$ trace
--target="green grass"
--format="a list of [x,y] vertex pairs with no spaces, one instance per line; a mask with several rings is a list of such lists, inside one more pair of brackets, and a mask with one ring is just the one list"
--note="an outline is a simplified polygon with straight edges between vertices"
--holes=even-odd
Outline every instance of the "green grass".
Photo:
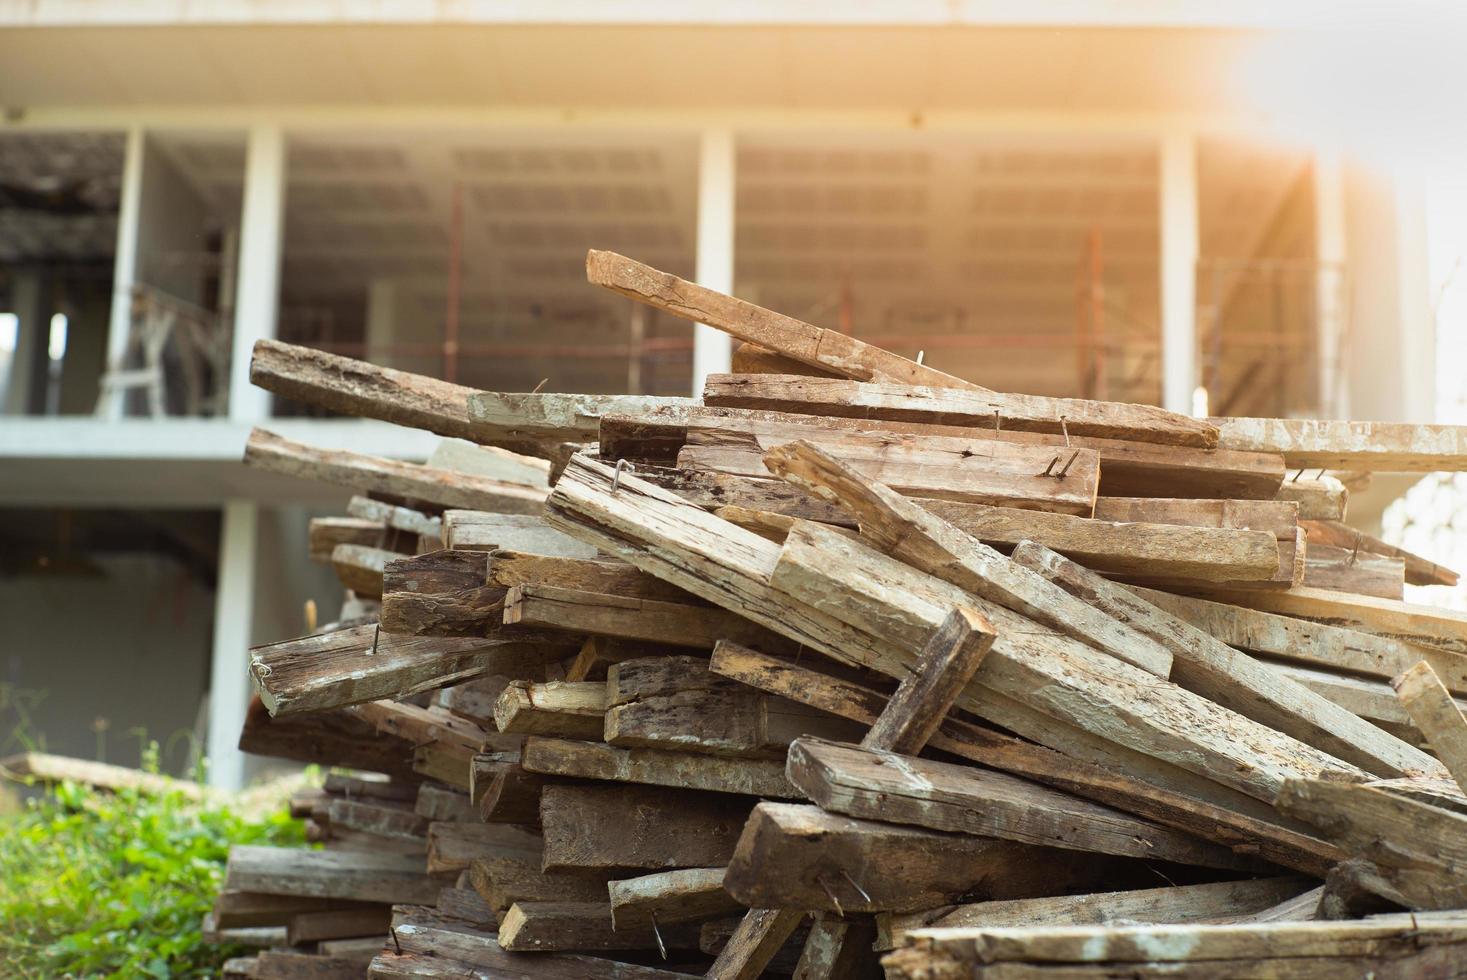
[[[5,977],[202,977],[215,975],[224,959],[240,950],[206,945],[199,930],[222,882],[229,847],[233,844],[302,845],[303,827],[277,806],[267,815],[243,814],[230,797],[221,795],[194,802],[177,791],[154,793],[126,790],[113,795],[66,783],[28,801],[19,813],[0,816],[0,963]],[[145,755],[145,768],[158,769],[156,744]]]

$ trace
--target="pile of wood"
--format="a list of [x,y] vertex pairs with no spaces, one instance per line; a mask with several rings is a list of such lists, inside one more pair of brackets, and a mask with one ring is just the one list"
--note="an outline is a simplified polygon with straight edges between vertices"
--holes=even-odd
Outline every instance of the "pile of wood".
[[235,849],[210,929],[265,949],[231,968],[247,977],[798,977],[1228,977],[1447,976],[1466,972],[1467,886],[1467,726],[1453,697],[1467,695],[1467,615],[1402,601],[1403,584],[1452,584],[1455,574],[1343,524],[1348,493],[1372,472],[1467,469],[1467,431],[1443,426],[1184,417],[1150,407],[997,393],[864,343],[687,283],[611,253],[590,253],[591,282],[740,338],[734,374],[710,377],[701,399],[478,391],[275,342],[257,345],[251,376],[266,389],[328,410],[415,426],[454,439],[426,466],[318,449],[255,432],[247,463],[355,490],[345,516],[311,525],[310,555],[334,566],[351,597],[340,623],[251,652],[259,698],[240,741],[244,750],[352,770],[296,804],[322,850]]

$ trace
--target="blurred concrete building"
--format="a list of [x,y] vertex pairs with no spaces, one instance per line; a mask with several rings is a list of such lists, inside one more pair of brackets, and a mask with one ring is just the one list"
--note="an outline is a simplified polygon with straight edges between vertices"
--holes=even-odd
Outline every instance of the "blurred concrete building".
[[340,589],[303,554],[307,517],[341,507],[346,494],[244,470],[237,460],[254,424],[317,444],[421,460],[435,441],[387,426],[320,417],[248,386],[248,353],[256,338],[277,337],[489,389],[685,393],[729,362],[726,337],[652,312],[584,283],[586,248],[610,248],[701,283],[869,340],[998,389],[1148,402],[1213,414],[1432,419],[1435,342],[1421,190],[1395,173],[1282,128],[1257,83],[1260,53],[1308,33],[1308,10],[1277,4],[1058,4],[885,0],[855,4],[425,0],[284,3],[259,0],[0,0],[0,669],[0,755],[39,732],[52,750],[129,761],[138,727],[165,741],[169,765],[183,765],[191,731],[214,757],[214,780],[235,785],[247,772],[233,746],[246,693],[246,647],[301,630],[300,597],[314,596],[329,619]]

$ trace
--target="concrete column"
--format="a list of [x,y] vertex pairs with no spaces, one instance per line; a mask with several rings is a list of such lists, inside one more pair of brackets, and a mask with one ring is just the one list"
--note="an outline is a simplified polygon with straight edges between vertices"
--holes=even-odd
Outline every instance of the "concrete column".
[[1189,131],[1164,134],[1160,147],[1160,285],[1163,408],[1191,415],[1194,390],[1197,385],[1195,272],[1199,249],[1198,198],[1195,137]]
[[[140,221],[145,138],[141,127],[135,126],[129,129],[126,139],[120,193],[117,234],[115,245],[112,298],[108,323],[104,371],[121,368],[126,349],[131,316],[131,292],[136,279]],[[99,414],[108,419],[121,419],[124,409],[124,392],[115,389],[98,408]]]
[[208,784],[221,788],[238,789],[244,782],[244,757],[237,747],[250,695],[247,660],[253,637],[259,509],[255,501],[232,498],[223,507],[213,633],[206,747],[209,761]]
[[234,420],[256,420],[268,417],[271,408],[269,394],[249,384],[249,361],[254,342],[276,336],[282,240],[286,152],[284,132],[278,125],[262,124],[252,127],[248,134],[242,206],[236,305],[230,376],[229,417]]
[[368,284],[365,319],[365,359],[375,365],[387,367],[396,366],[387,350],[396,341],[396,313],[398,292],[395,279],[373,279]]
[[[735,144],[733,133],[726,129],[708,129],[701,136],[698,184],[696,258],[695,278],[698,284],[725,293],[733,293],[735,225]],[[692,393],[695,398],[701,396],[705,378],[710,374],[728,372],[731,366],[732,338],[722,332],[703,324],[694,324],[692,371]]]
[[1341,160],[1335,152],[1320,152],[1314,162],[1315,254],[1317,263],[1316,280],[1316,320],[1318,363],[1318,397],[1320,414],[1326,418],[1349,418],[1348,393],[1346,384],[1344,334],[1346,271],[1346,237],[1344,180]]
[[45,269],[33,269],[16,273],[12,279],[12,306],[18,320],[16,343],[11,359],[3,409],[7,415],[45,414],[49,375],[48,348],[52,300],[49,274]]

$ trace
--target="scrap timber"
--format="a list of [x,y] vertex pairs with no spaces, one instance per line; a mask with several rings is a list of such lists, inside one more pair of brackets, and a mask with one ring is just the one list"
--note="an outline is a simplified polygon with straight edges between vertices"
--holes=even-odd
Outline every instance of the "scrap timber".
[[990,391],[898,354],[687,282],[610,252],[589,254],[590,282],[742,339],[732,374],[710,376],[701,397],[480,391],[268,340],[256,346],[252,377],[269,391],[328,410],[414,426],[456,440],[420,464],[301,446],[257,430],[245,450],[248,463],[345,488],[341,516],[316,519],[301,549],[336,572],[345,596],[338,620],[254,648],[248,669],[257,693],[239,740],[243,750],[331,767],[324,784],[291,801],[316,849],[235,847],[206,934],[257,947],[225,971],[239,977],[838,978],[1395,977],[1467,975],[1467,617],[1402,596],[1405,585],[1454,584],[1455,572],[1345,525],[1346,481],[1321,472],[1467,470],[1462,429],[1394,424],[1191,418],[1145,406]]

